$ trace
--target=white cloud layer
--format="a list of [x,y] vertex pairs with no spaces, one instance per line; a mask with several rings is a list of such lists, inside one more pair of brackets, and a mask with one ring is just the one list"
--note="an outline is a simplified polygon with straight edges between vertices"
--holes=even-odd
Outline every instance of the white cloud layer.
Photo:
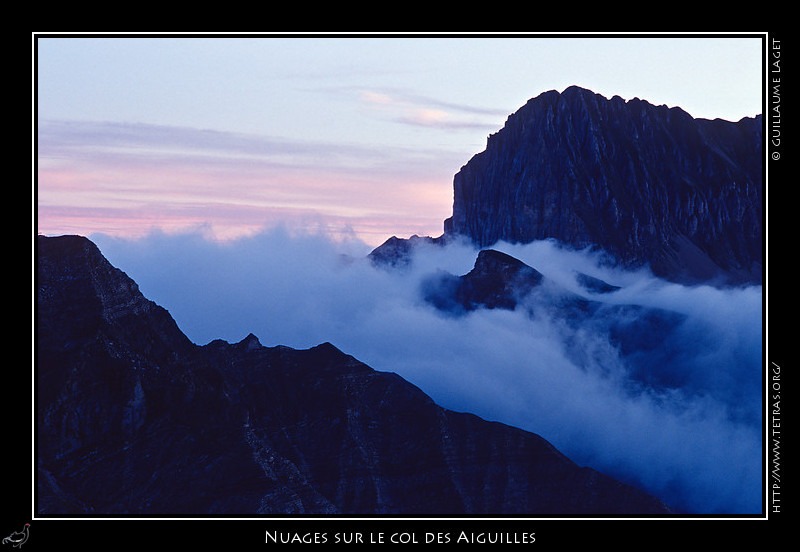
[[440,269],[459,275],[471,270],[477,251],[466,245],[420,248],[410,269],[394,272],[373,268],[364,258],[371,248],[358,241],[333,241],[318,235],[298,235],[280,228],[226,244],[206,241],[196,235],[152,235],[136,242],[101,236],[91,236],[110,261],[137,281],[144,295],[168,309],[188,337],[200,345],[219,338],[235,343],[252,332],[265,344],[306,348],[328,341],[377,370],[396,372],[422,389],[442,406],[517,426],[539,434],[578,463],[641,486],[676,507],[698,513],[752,513],[761,511],[761,439],[762,287],[726,290],[670,284],[657,280],[646,271],[626,272],[598,264],[599,258],[584,252],[566,251],[549,242],[498,247],[528,263],[556,282],[577,291],[574,269],[624,287],[603,299],[677,311],[687,318],[659,349],[624,359],[608,338],[606,320],[572,329],[555,318],[530,318],[521,311],[479,310],[462,317],[446,316],[423,301],[419,292],[422,279]]

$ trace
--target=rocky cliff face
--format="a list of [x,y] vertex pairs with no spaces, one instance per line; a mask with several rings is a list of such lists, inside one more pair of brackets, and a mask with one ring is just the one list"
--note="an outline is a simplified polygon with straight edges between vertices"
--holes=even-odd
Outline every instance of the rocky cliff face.
[[684,282],[760,283],[763,261],[762,116],[735,122],[695,119],[677,107],[655,106],[640,100],[608,99],[584,89],[572,86],[561,93],[551,91],[539,95],[509,117],[502,129],[489,137],[486,150],[476,155],[455,175],[453,216],[445,222],[445,235],[464,235],[483,248],[500,240],[525,243],[551,237],[578,248],[598,247],[628,267],[650,266],[657,275]]
[[235,345],[218,340],[201,347],[188,341],[165,310],[144,298],[133,281],[108,263],[92,243],[81,237],[37,238],[37,349],[36,353],[37,479],[37,515],[105,514],[190,515],[223,514],[544,514],[669,514],[661,501],[588,468],[579,467],[537,435],[440,408],[418,389],[395,374],[378,372],[327,344],[307,350],[262,346],[252,334]]

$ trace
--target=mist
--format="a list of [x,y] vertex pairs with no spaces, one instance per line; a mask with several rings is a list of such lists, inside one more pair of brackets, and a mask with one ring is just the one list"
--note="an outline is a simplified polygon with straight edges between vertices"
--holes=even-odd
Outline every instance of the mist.
[[[626,271],[614,267],[602,254],[566,249],[549,240],[526,245],[498,244],[494,246],[534,267],[557,287],[609,305],[635,305],[677,313],[682,321],[653,347],[625,354],[608,334],[614,317],[604,317],[602,308],[589,323],[572,325],[543,311],[481,309],[458,316],[436,310],[420,293],[422,282],[439,270],[462,276],[472,268],[478,251],[467,243],[418,247],[408,267],[392,270],[376,267],[365,258],[372,248],[354,237],[332,239],[323,234],[297,233],[278,226],[232,242],[206,241],[200,232],[175,235],[156,233],[135,241],[91,235],[109,261],[135,279],[144,295],[168,310],[184,333],[200,346],[218,338],[235,343],[253,332],[265,346],[283,345],[304,349],[327,341],[376,370],[397,373],[432,397],[441,406],[519,427],[542,436],[578,464],[589,466],[654,494],[679,511],[704,514],[760,514],[762,502],[762,288],[758,286],[723,290],[705,286],[683,286],[659,280],[646,270]],[[577,284],[576,270],[622,288],[612,294],[592,295]]]

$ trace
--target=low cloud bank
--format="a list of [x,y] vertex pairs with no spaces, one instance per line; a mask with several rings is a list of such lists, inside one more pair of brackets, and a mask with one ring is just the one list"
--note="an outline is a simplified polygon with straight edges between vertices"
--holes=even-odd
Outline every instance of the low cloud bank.
[[[530,316],[522,310],[478,310],[462,316],[448,316],[424,301],[420,291],[421,282],[439,269],[461,276],[471,269],[478,251],[466,244],[419,247],[409,268],[394,271],[373,267],[366,258],[371,248],[358,241],[343,241],[276,228],[225,245],[207,241],[198,235],[154,235],[135,241],[91,236],[109,260],[137,281],[144,295],[168,309],[188,338],[201,345],[218,338],[235,342],[254,332],[264,344],[306,348],[328,341],[377,370],[395,372],[422,389],[440,405],[520,427],[543,436],[573,460],[642,487],[679,509],[694,513],[760,513],[762,457],[761,438],[762,288],[758,287],[722,290],[704,286],[687,287],[660,281],[645,271],[623,271],[603,263],[597,254],[566,250],[551,242],[495,247],[528,263],[563,288],[614,305],[637,305],[679,313],[684,321],[652,347],[624,356],[607,332],[614,319],[596,315],[590,324],[571,325],[556,317]],[[576,283],[576,270],[622,288],[613,294],[590,295]]]

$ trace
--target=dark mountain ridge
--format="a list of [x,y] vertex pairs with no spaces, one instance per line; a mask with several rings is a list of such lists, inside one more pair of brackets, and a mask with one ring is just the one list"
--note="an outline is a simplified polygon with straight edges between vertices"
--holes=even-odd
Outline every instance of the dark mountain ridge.
[[696,119],[680,109],[655,106],[638,99],[626,101],[616,95],[610,99],[573,85],[562,92],[548,91],[534,98],[507,119],[504,128],[489,137],[485,151],[475,155],[454,177],[453,216],[445,221],[445,235],[464,235],[481,248],[500,242],[524,243],[550,238],[577,248],[598,247],[627,267],[649,266],[656,275],[683,282],[760,283],[762,278],[763,250],[762,116],[734,121]]
[[167,311],[142,296],[135,282],[109,263],[90,240],[75,236],[37,237],[36,401],[37,515],[132,515],[391,514],[438,515],[667,514],[671,511],[657,499],[588,468],[580,468],[541,437],[519,429],[439,407],[421,391],[393,373],[379,373],[328,343],[306,350],[263,346],[253,334],[234,344],[218,340],[199,347],[184,336]]
[[488,137],[486,149],[472,157],[454,177],[453,215],[444,222],[444,234],[437,238],[418,238],[406,244],[396,237],[374,250],[372,259],[381,262],[397,256],[426,239],[440,245],[462,237],[482,249],[494,246],[497,242],[524,243],[551,238],[573,249],[599,249],[625,268],[649,267],[656,276],[682,283],[724,285],[761,284],[763,268],[763,119],[761,115],[734,122],[693,118],[678,107],[655,106],[640,99],[625,101],[617,95],[610,99],[573,85],[562,92],[543,92],[510,116],[502,129]]

